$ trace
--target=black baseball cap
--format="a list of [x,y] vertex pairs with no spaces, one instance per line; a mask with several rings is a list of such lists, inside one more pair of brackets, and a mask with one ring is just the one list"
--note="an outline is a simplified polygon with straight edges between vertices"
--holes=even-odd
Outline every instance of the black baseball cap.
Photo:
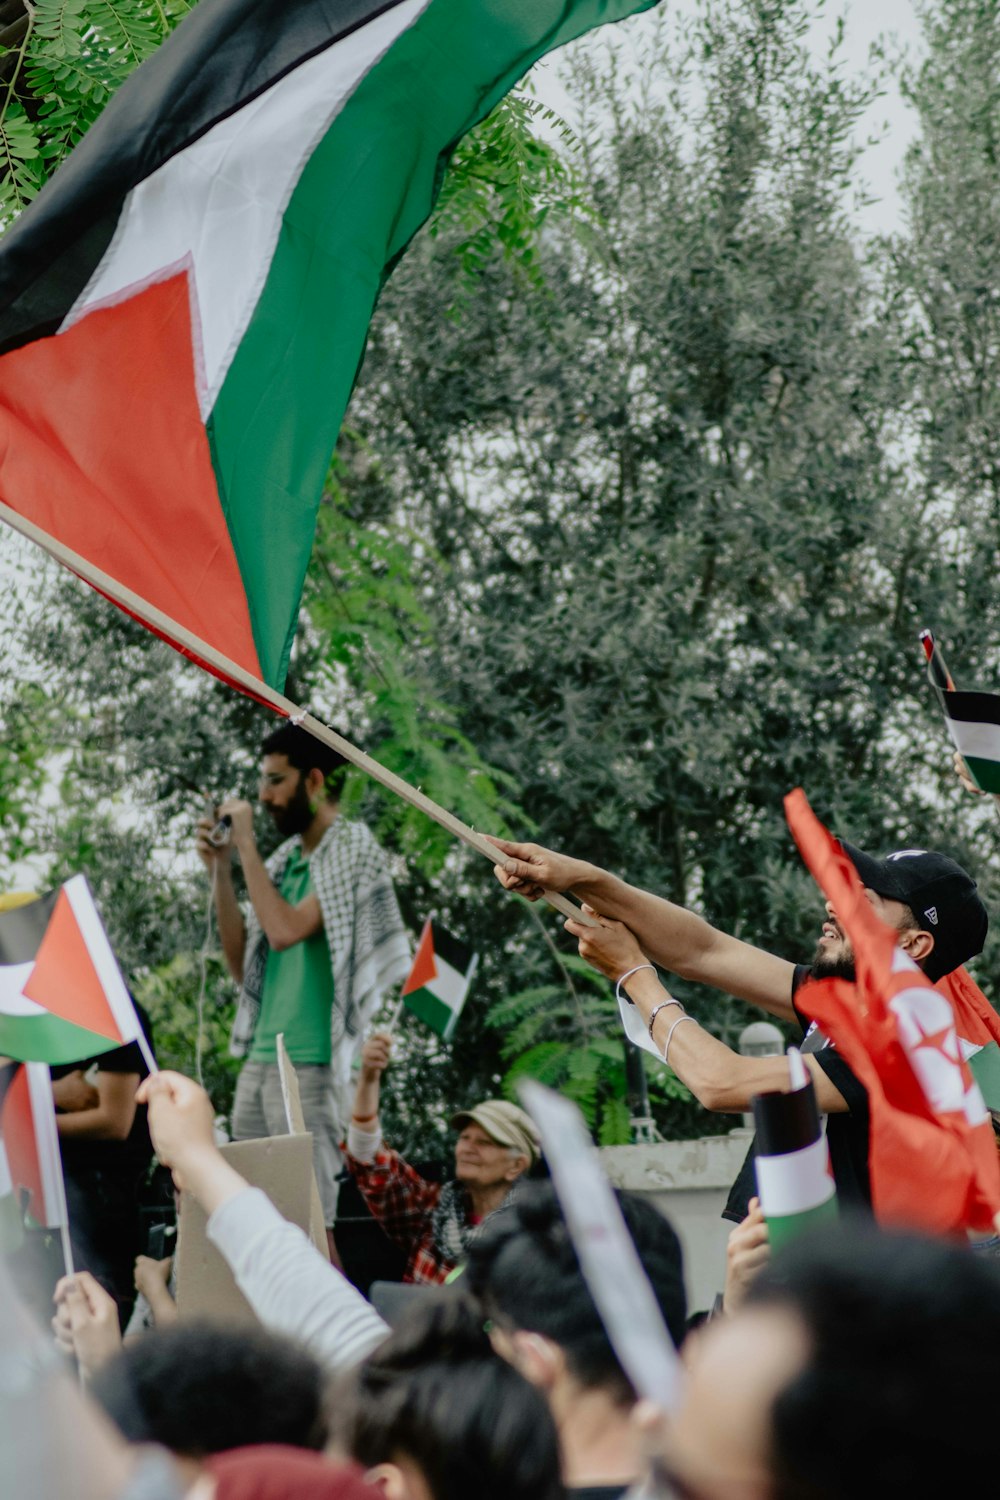
[[988,930],[988,916],[975,882],[956,861],[940,853],[918,849],[900,849],[880,861],[842,840],[843,848],[851,860],[864,886],[884,898],[901,902],[911,909],[920,925],[935,937],[934,947],[922,967],[932,981],[942,978],[982,951]]

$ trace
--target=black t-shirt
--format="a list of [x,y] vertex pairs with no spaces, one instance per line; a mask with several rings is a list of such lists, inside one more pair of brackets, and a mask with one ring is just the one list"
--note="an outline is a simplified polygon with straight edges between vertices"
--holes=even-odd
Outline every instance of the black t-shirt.
[[[871,1211],[871,1197],[868,1167],[869,1141],[869,1112],[867,1091],[829,1040],[795,1006],[795,1013],[803,1032],[802,1053],[811,1054],[844,1099],[849,1109],[828,1115],[826,1133],[840,1206]],[[754,1160],[756,1147],[753,1142],[728,1198],[722,1217],[738,1222],[747,1216],[750,1198],[757,1194]],[[808,976],[808,967],[799,964],[795,969],[792,984],[793,1007],[795,995]]]
[[[121,1173],[132,1178],[147,1167],[153,1155],[147,1121],[147,1107],[140,1105],[136,1109],[129,1135],[122,1141],[79,1138],[59,1140],[64,1171],[71,1176],[75,1169],[100,1168]],[[116,1049],[72,1063],[54,1066],[50,1070],[53,1081],[79,1069],[85,1073],[95,1064],[99,1073],[138,1074],[140,1081],[149,1073],[138,1044],[133,1042]],[[136,1003],[136,1010],[147,1040],[152,1051],[152,1034],[150,1020],[143,1007]]]

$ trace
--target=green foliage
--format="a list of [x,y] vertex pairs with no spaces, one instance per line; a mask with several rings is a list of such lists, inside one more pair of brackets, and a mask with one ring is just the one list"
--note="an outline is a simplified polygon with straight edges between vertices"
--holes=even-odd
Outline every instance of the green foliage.
[[568,219],[588,213],[587,199],[579,188],[570,158],[538,134],[539,123],[556,134],[563,148],[575,148],[574,134],[562,119],[523,88],[505,97],[484,121],[460,141],[443,183],[432,225],[432,235],[445,235],[465,277],[461,300],[474,294],[475,280],[500,247],[503,254],[536,285],[540,284],[537,248],[540,232],[550,214]]
[[21,209],[38,191],[44,179],[38,133],[17,99],[8,99],[6,108],[0,117],[0,216],[4,219]]
[[[438,694],[420,662],[430,637],[430,620],[411,579],[411,560],[420,540],[403,529],[390,531],[374,525],[362,526],[352,517],[338,475],[346,461],[338,457],[321,510],[304,599],[308,631],[298,670],[308,670],[318,692],[327,699],[343,698],[343,681],[350,683],[352,703],[363,705],[364,721],[351,726],[379,745],[381,763],[472,826],[505,833],[507,817],[521,816],[506,795],[510,779],[491,771],[456,724],[454,713]],[[382,797],[372,806],[376,832],[429,875],[437,874],[454,848],[453,836],[404,802]],[[341,801],[347,816],[360,813],[368,790],[367,779],[356,773],[349,778]],[[342,440],[342,449],[355,446],[352,434]],[[365,457],[360,448],[354,462]]]
[[118,86],[157,47],[192,6],[187,0],[34,0],[23,7],[23,16],[8,27],[8,35],[20,33],[18,41],[5,50],[0,86],[0,224],[21,210],[100,113]]
[[[627,1144],[631,1136],[626,1084],[625,1056],[617,1005],[606,981],[577,956],[566,954],[558,960],[564,983],[538,986],[504,998],[491,1006],[487,1025],[502,1033],[501,1054],[509,1066],[503,1080],[504,1093],[516,1102],[518,1082],[529,1077],[556,1089],[576,1102],[601,1145]],[[668,1101],[690,1100],[689,1091],[670,1073],[655,1065],[647,1070],[651,1104],[656,1112]]]
[[[848,77],[837,44],[818,62],[805,44],[815,7],[800,0],[710,0],[688,21],[643,19],[634,52],[607,35],[567,50],[566,84],[581,110],[570,141],[522,91],[458,147],[431,232],[418,238],[385,290],[323,508],[294,665],[294,691],[475,826],[531,832],[690,906],[725,930],[793,958],[810,953],[820,905],[783,829],[781,795],[801,782],[821,815],[862,846],[940,845],[975,869],[989,902],[1000,894],[1000,861],[990,812],[953,789],[938,710],[926,690],[915,631],[934,625],[963,684],[994,688],[1000,672],[999,270],[1000,19],[986,0],[925,7],[926,55],[903,78],[920,126],[903,181],[908,224],[885,245],[862,242],[852,212],[865,193],[855,135],[876,81]],[[86,867],[141,994],[150,996],[171,1056],[186,1055],[205,894],[189,850],[202,795],[249,789],[263,714],[180,665],[171,653],[72,583],[39,590],[3,685],[11,748],[0,751],[0,827],[41,878]],[[397,863],[401,901],[414,930],[430,910],[483,955],[473,995],[451,1048],[410,1022],[386,1090],[389,1130],[408,1151],[441,1150],[449,1113],[533,1073],[577,1098],[603,1140],[624,1138],[624,1065],[607,987],[580,971],[550,915],[501,899],[485,861],[449,847],[436,830],[355,780],[347,800],[375,825]],[[87,2],[41,5],[0,123],[13,132],[0,212],[13,213],[95,115],[151,36],[139,26],[127,47]],[[656,1119],[667,1136],[718,1129],[650,1059]],[[677,994],[730,1044],[749,1016],[725,997],[678,982]],[[182,9],[129,3],[116,9],[162,32]],[[216,965],[208,982],[217,1053],[228,986]],[[985,989],[1000,993],[1000,946],[993,940],[977,971]]]
[[[396,496],[392,519],[425,539],[413,564],[435,618],[436,671],[479,753],[511,776],[541,842],[564,848],[697,909],[724,928],[789,956],[808,955],[816,932],[817,897],[797,865],[781,816],[781,795],[801,780],[821,812],[863,844],[908,837],[904,771],[885,726],[907,680],[907,626],[886,606],[901,515],[888,448],[893,351],[849,216],[856,161],[851,134],[871,91],[846,82],[836,59],[814,64],[803,41],[803,4],[704,6],[689,31],[648,23],[637,62],[601,43],[574,49],[568,88],[581,105],[577,169],[594,209],[586,238],[550,221],[538,247],[543,293],[519,279],[496,251],[459,323],[433,319],[456,274],[446,237],[414,247],[382,300],[351,416],[381,460],[381,492],[344,478],[361,516]],[[504,946],[504,981],[491,1004],[559,983],[549,958],[493,907],[483,941]],[[749,1017],[735,1002],[680,986],[698,1014],[729,1042]],[[669,1113],[671,1131],[707,1126],[680,1105]],[[551,1045],[532,1062],[556,1077],[562,1065]]]
[[241,1061],[228,1055],[228,1039],[234,1008],[231,1003],[218,1007],[215,997],[229,988],[221,958],[212,954],[203,961],[192,953],[180,953],[140,977],[135,986],[136,996],[149,1012],[152,1021],[159,1065],[194,1077],[198,1076],[199,992],[204,984],[201,1029],[201,1076],[218,1112],[228,1114]]

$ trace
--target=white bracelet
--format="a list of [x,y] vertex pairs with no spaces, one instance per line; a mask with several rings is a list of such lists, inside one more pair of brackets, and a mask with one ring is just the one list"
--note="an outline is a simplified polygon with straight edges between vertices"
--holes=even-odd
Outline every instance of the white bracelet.
[[[633,967],[622,974],[618,979],[616,983],[615,997],[617,1001],[621,1001],[621,988],[624,982],[638,972],[648,969],[656,973],[655,965],[649,963],[643,963]],[[634,1004],[626,991],[625,998],[629,1004]]]
[[655,1006],[650,1015],[648,1023],[648,1031],[651,1041],[654,1040],[653,1035],[654,1024],[657,1016],[664,1009],[671,1006],[681,1006],[681,1002],[673,997],[669,997]]
[[680,1024],[686,1021],[693,1021],[697,1019],[685,1013],[674,1020],[668,1032],[663,1051],[663,1059],[665,1064],[669,1066],[669,1049],[674,1032]]

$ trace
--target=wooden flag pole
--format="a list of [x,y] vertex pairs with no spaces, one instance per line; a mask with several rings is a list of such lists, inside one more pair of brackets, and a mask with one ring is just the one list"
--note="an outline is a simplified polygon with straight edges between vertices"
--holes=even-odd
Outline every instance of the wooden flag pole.
[[[144,624],[269,707],[294,722],[343,755],[345,759],[395,795],[439,824],[449,833],[496,864],[501,857],[500,851],[484,836],[355,746],[242,666],[228,658],[141,597],[0,501],[0,518]],[[586,925],[599,925],[562,893],[544,892],[544,901],[563,915]]]

